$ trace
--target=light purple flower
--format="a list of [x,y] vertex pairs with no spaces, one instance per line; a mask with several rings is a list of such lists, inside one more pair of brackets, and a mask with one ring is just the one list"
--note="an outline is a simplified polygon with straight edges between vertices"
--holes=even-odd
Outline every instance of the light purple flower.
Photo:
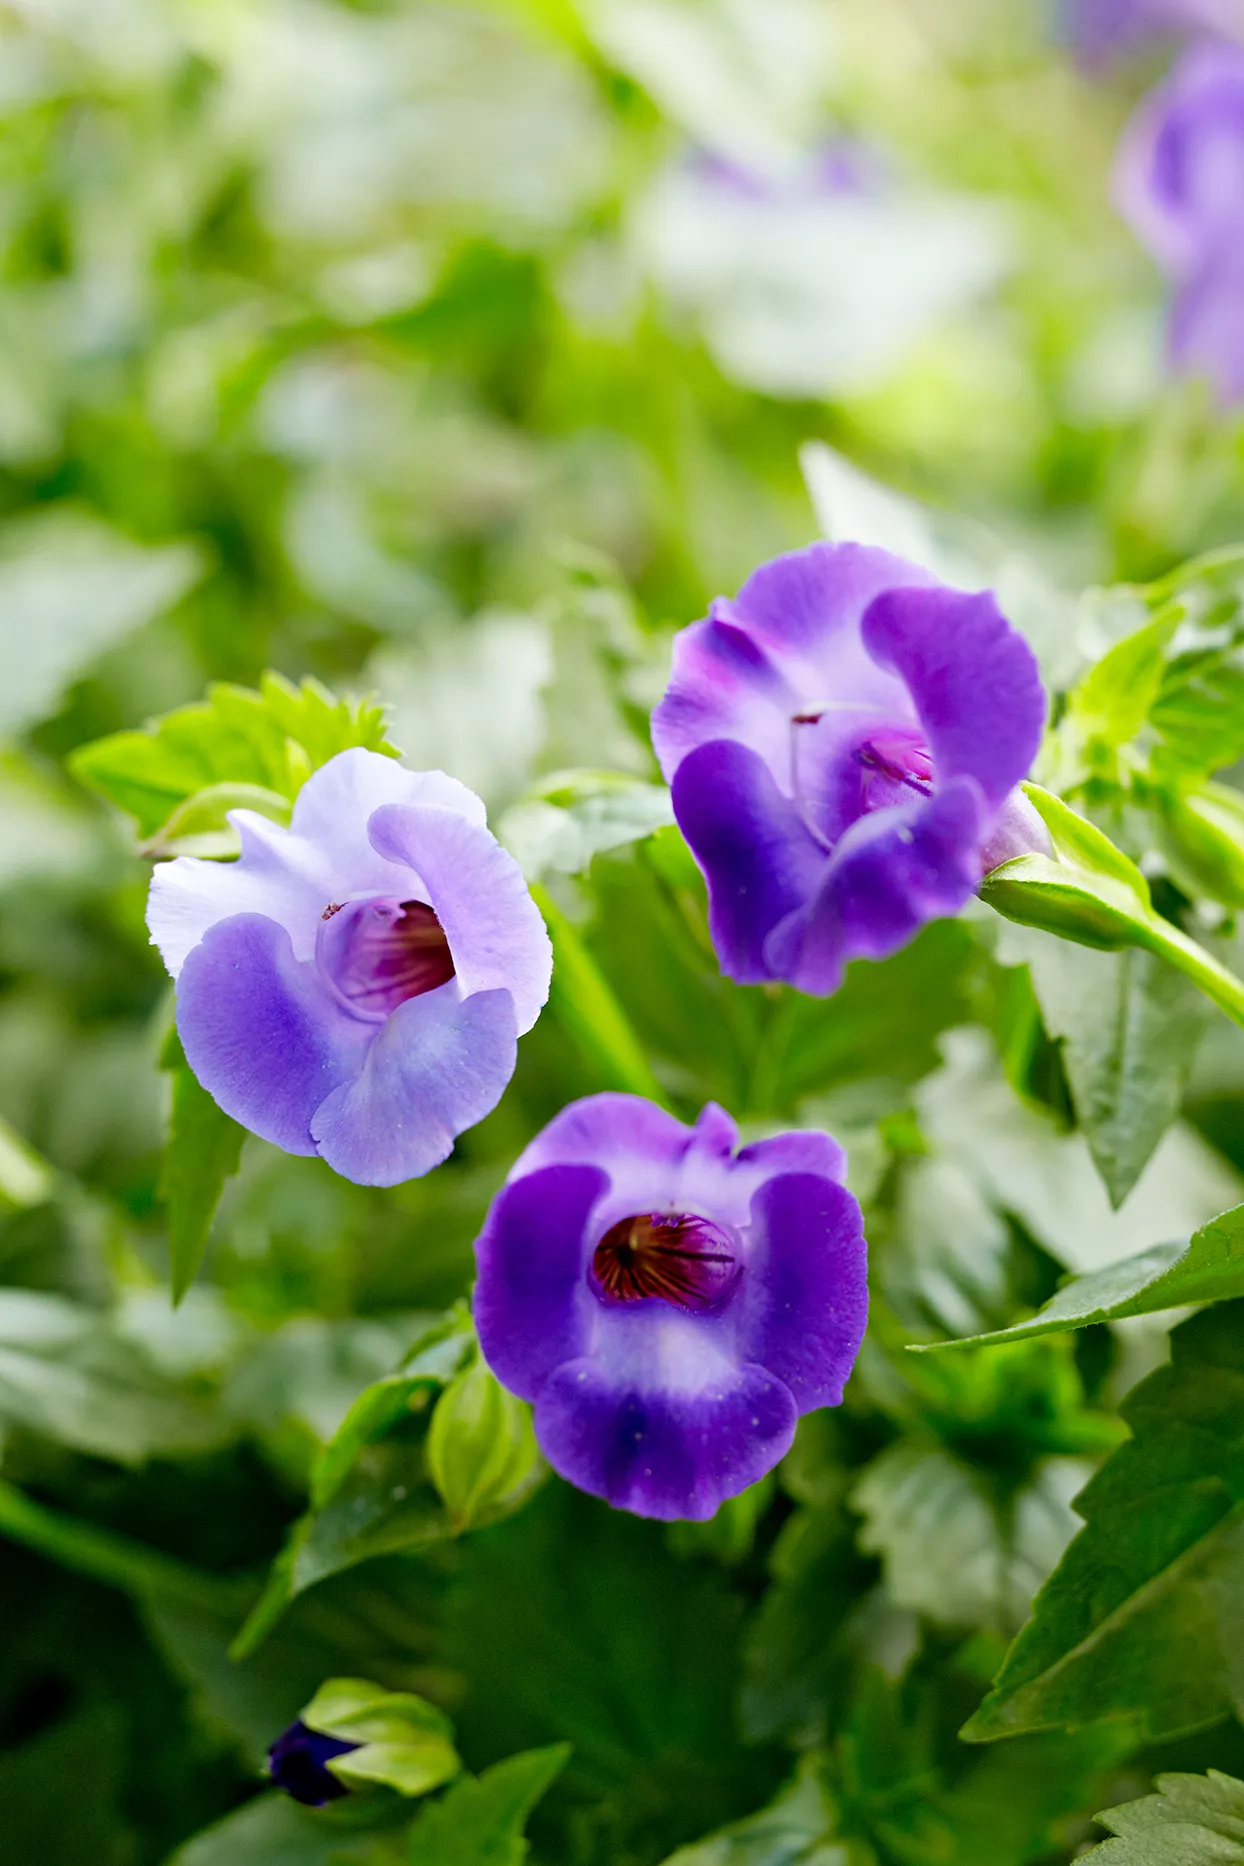
[[181,857],[155,868],[147,912],[152,936],[177,984],[177,1027],[190,1068],[227,1114],[292,1154],[320,1154],[337,1172],[362,1184],[390,1185],[425,1173],[449,1154],[455,1137],[494,1108],[516,1066],[516,1038],[532,1026],[548,994],[552,958],[547,934],[517,865],[486,829],[484,807],[473,793],[441,772],[414,773],[381,754],[354,748],[337,755],[307,781],[296,802],[288,831],[245,809],[228,813],[243,845],[236,863]]
[[1224,41],[1204,41],[1188,49],[1169,76],[1141,105],[1123,136],[1115,174],[1115,200],[1134,232],[1177,283],[1169,337],[1171,363],[1182,372],[1206,375],[1224,405],[1244,399],[1244,48]]
[[502,1384],[533,1403],[536,1438],[553,1468],[577,1486],[635,1514],[665,1519],[703,1519],[771,1469],[788,1449],[800,1414],[839,1402],[863,1335],[867,1310],[866,1253],[858,1204],[842,1185],[843,1151],[823,1132],[788,1133],[735,1151],[738,1133],[728,1114],[710,1103],[692,1129],[640,1097],[601,1093],[565,1108],[524,1152],[492,1206],[477,1246],[476,1323],[484,1356]]
[[990,868],[1027,848],[1045,848],[1049,841],[1025,798],[1012,795],[1036,756],[1046,705],[1034,656],[988,593],[968,594],[940,585],[919,568],[880,550],[854,545],[817,544],[762,565],[733,600],[717,598],[708,616],[675,637],[673,680],[653,716],[653,740],[682,830],[708,880],[712,935],[724,972],[744,984],[783,978],[813,996],[836,991],[848,959],[886,957],[902,946],[930,919],[959,912]]
[[1137,49],[1157,41],[1205,32],[1244,35],[1244,0],[1070,0],[1067,9],[1067,35],[1083,64],[1091,69],[1103,69]]

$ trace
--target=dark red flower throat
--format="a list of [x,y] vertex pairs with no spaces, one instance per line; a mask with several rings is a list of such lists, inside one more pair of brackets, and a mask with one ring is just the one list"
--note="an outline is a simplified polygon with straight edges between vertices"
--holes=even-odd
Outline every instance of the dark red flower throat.
[[596,1246],[591,1263],[598,1295],[607,1303],[626,1303],[656,1297],[692,1313],[705,1313],[721,1306],[731,1295],[742,1269],[731,1240],[718,1226],[694,1214],[647,1214],[626,1217],[613,1225]]

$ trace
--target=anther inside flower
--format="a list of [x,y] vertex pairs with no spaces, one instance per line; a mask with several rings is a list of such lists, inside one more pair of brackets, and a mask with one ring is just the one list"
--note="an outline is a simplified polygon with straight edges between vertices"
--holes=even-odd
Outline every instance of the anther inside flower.
[[991,867],[1029,849],[1048,847],[1043,827],[1017,788],[1037,753],[1046,705],[1034,656],[987,593],[971,595],[939,585],[921,568],[867,547],[819,544],[761,567],[733,600],[717,599],[708,616],[676,637],[673,679],[653,718],[653,743],[671,787],[676,817],[709,882],[711,931],[724,971],[742,983],[784,979],[817,996],[837,989],[848,959],[885,957],[906,943],[928,919],[959,912]]
[[357,748],[337,755],[308,780],[295,803],[288,831],[245,809],[228,813],[241,841],[241,856],[231,864],[183,857],[155,868],[147,913],[152,935],[177,983],[177,1027],[190,1068],[228,1115],[293,1154],[320,1154],[337,1171],[361,1183],[387,1185],[424,1173],[448,1155],[455,1137],[494,1108],[514,1069],[517,1037],[531,1027],[547,995],[552,960],[547,934],[517,865],[488,832],[480,799],[445,774],[409,772],[391,758]]
[[694,1314],[720,1309],[729,1299],[741,1273],[736,1247],[721,1228],[694,1214],[669,1215],[650,1213],[625,1218],[613,1224],[593,1251],[592,1270],[598,1294],[606,1302],[632,1302],[655,1297]]
[[476,1247],[479,1272],[473,1307],[482,1351],[499,1381],[534,1405],[535,1435],[546,1458],[563,1477],[620,1508],[663,1519],[711,1517],[722,1502],[762,1477],[789,1449],[799,1414],[838,1402],[862,1338],[867,1306],[865,1249],[859,1207],[841,1183],[844,1155],[829,1135],[813,1132],[783,1134],[737,1150],[737,1129],[723,1110],[710,1104],[692,1130],[642,1098],[605,1093],[570,1105],[528,1146],[493,1205]]

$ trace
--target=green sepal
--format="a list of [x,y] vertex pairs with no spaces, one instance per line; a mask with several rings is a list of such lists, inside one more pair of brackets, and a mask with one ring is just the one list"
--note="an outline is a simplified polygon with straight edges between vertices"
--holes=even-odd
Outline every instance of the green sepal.
[[428,1433],[427,1458],[429,1472],[454,1526],[463,1530],[481,1525],[509,1511],[540,1482],[543,1472],[531,1422],[531,1408],[502,1387],[479,1354],[448,1384],[437,1402]]
[[421,1796],[459,1775],[462,1766],[454,1746],[452,1725],[438,1708],[412,1693],[389,1692],[367,1680],[352,1678],[328,1679],[300,1714],[302,1722],[314,1731],[360,1745],[352,1751],[330,1759],[324,1766],[347,1786],[387,1786],[408,1797]]
[[1021,786],[1047,827],[1053,847],[1053,857],[1035,853],[1016,858],[993,870],[982,883],[981,896],[996,911],[1019,924],[1037,927],[1084,945],[1109,951],[1147,942],[1141,937],[1153,915],[1148,885],[1140,870],[1094,825],[1069,808],[1060,798],[1030,782]]

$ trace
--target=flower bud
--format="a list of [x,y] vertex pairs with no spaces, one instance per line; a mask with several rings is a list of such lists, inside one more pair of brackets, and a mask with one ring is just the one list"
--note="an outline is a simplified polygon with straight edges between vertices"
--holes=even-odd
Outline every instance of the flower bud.
[[1160,803],[1164,848],[1178,879],[1187,879],[1195,891],[1230,908],[1244,908],[1244,794],[1222,784],[1206,780],[1184,786],[1177,793],[1164,795]]
[[389,1692],[368,1680],[340,1678],[326,1681],[298,1719],[269,1749],[269,1772],[274,1782],[302,1804],[321,1807],[359,1787],[387,1787],[407,1796],[423,1795],[459,1774],[462,1766],[454,1748],[452,1727],[439,1709],[413,1694]]
[[540,1468],[529,1408],[503,1388],[479,1355],[449,1383],[438,1400],[428,1432],[427,1461],[430,1474],[456,1529],[475,1527],[505,1513],[535,1484]]

